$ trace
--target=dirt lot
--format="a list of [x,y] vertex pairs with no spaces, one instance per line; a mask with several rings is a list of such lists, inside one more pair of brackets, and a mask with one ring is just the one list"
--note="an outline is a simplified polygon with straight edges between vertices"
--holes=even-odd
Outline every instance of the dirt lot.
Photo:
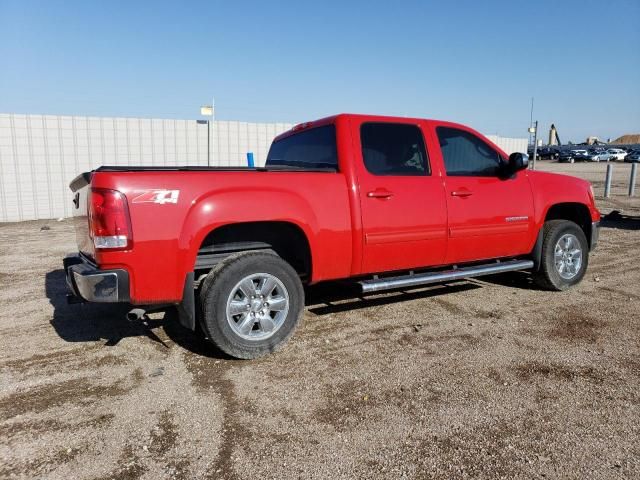
[[[621,209],[640,208],[640,173],[636,183],[636,196],[632,198],[628,198],[628,188],[632,164],[621,162],[611,162],[613,170],[612,185],[612,197],[604,203],[600,205],[601,210],[606,211],[611,207]],[[590,181],[593,185],[596,196],[602,197],[604,194],[604,189],[607,166],[605,162],[601,163],[581,162],[573,164],[560,163],[553,161],[543,161],[538,163],[537,168],[540,170],[573,175]]]
[[[513,274],[358,299],[335,289],[314,288],[302,326],[283,351],[258,361],[235,361],[220,356],[199,338],[178,326],[172,313],[153,315],[147,327],[126,322],[123,307],[66,304],[61,257],[75,248],[71,222],[43,221],[0,225],[0,478],[106,479],[213,478],[640,478],[640,204],[620,196],[599,205],[604,212],[623,207],[628,218],[606,222],[584,283],[567,293],[536,291],[526,274]],[[542,162],[542,170],[564,169],[595,180],[604,178],[604,166],[587,164],[561,165]],[[622,183],[629,168],[618,164]]]

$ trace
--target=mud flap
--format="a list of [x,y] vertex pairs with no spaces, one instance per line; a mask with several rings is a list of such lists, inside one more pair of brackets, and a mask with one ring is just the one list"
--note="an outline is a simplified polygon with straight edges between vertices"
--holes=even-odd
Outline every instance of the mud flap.
[[179,321],[184,327],[194,331],[195,329],[195,303],[194,280],[194,272],[189,272],[186,276],[184,285],[182,302],[177,305],[177,308]]
[[541,265],[542,261],[542,248],[544,237],[544,226],[542,226],[538,233],[537,239],[531,254],[532,259],[534,263],[534,267],[533,267],[532,271],[536,272],[540,270]]

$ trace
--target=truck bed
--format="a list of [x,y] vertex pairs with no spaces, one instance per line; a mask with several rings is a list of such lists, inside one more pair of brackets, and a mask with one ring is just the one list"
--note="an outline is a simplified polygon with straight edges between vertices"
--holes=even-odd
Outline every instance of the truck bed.
[[[178,301],[182,296],[185,274],[193,270],[201,244],[211,231],[233,219],[233,223],[277,222],[293,224],[310,240],[309,249],[314,251],[312,271],[314,281],[349,276],[352,262],[352,235],[349,198],[345,175],[333,169],[310,169],[290,167],[257,168],[227,167],[201,167],[105,166],[79,176],[70,184],[74,194],[74,217],[79,251],[102,268],[125,268],[136,278],[131,287],[131,301],[157,303]],[[132,248],[126,251],[96,251],[90,236],[87,209],[88,196],[91,188],[118,191],[125,195],[132,228]],[[159,192],[173,195],[169,201],[155,201],[152,196]]]

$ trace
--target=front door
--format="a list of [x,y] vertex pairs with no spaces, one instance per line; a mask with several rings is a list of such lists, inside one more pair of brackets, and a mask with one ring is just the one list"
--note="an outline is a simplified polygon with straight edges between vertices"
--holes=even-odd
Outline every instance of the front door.
[[421,126],[417,124],[390,121],[379,123],[354,123],[352,132],[355,144],[361,146],[354,157],[359,184],[363,234],[363,248],[362,273],[370,273],[414,268],[442,264],[446,253],[447,236],[446,232],[447,216],[443,182],[441,176],[433,176]]
[[493,258],[516,256],[529,253],[534,224],[533,211],[533,198],[526,171],[520,171],[510,178],[499,175],[502,160],[499,153],[487,142],[471,131],[447,126],[438,126],[435,131],[440,145],[446,174],[445,184],[448,213],[448,247],[446,263],[458,263]]

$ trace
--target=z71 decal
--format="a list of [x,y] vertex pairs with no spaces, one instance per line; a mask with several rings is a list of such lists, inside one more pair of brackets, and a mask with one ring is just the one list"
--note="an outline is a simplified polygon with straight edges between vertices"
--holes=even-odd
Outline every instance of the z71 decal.
[[163,205],[169,203],[177,204],[178,199],[180,191],[178,190],[171,190],[157,189],[155,190],[148,190],[138,195],[132,199],[132,203],[155,203]]

